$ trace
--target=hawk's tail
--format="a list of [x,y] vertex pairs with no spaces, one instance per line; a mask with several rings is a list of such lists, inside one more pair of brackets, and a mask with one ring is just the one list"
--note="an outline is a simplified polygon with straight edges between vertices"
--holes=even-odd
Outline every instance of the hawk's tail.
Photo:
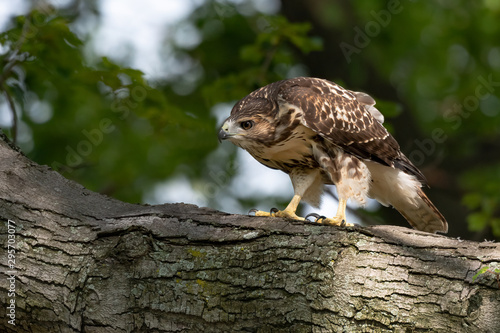
[[438,232],[447,233],[448,229],[448,223],[444,217],[420,188],[416,189],[418,195],[413,202],[401,201],[395,203],[394,208],[396,208],[415,229],[433,233]]
[[446,233],[448,230],[448,225],[446,220],[421,189],[421,183],[414,174],[410,174],[398,168],[393,168],[374,162],[364,161],[370,171],[372,180],[369,192],[369,196],[375,199],[385,206],[391,205],[398,210],[415,229],[432,233],[439,232]]

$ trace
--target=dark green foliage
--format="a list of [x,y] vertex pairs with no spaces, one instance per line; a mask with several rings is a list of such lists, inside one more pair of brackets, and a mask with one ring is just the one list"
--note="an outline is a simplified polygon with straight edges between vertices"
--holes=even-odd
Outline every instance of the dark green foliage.
[[[22,148],[38,163],[50,165],[68,177],[75,179],[91,189],[110,194],[124,200],[139,202],[144,192],[157,181],[171,175],[179,165],[185,164],[197,172],[203,168],[203,160],[216,146],[216,141],[205,138],[215,136],[215,122],[203,104],[191,108],[189,103],[182,105],[169,99],[169,95],[151,87],[144,79],[140,71],[121,66],[105,58],[100,59],[91,66],[87,65],[83,55],[83,43],[68,27],[69,22],[55,12],[42,14],[34,10],[30,15],[16,19],[16,26],[2,35],[3,44],[11,47],[4,57],[4,68],[17,58],[13,71],[4,70],[5,79],[4,86],[8,93],[21,107],[19,114],[20,121],[28,127],[32,137],[28,142],[18,141]],[[41,102],[47,103],[50,115],[44,123],[39,123],[37,116],[40,110],[29,110]],[[31,33],[25,33],[31,29],[36,29]]]

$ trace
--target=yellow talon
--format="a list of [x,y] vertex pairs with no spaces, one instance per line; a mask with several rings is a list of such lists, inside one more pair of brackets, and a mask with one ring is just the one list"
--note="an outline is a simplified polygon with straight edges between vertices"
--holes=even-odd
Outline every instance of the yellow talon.
[[346,200],[342,199],[340,199],[337,214],[335,217],[331,218],[327,218],[316,213],[311,213],[306,216],[306,220],[309,216],[311,216],[315,217],[315,222],[319,223],[332,225],[339,226],[352,226],[354,225],[350,223],[346,223],[345,209],[346,205]]
[[[301,198],[299,195],[295,195],[287,207],[282,211],[280,211],[273,207],[270,212],[260,211],[252,208],[249,213],[254,213],[254,216],[271,217],[277,217],[288,218],[288,219],[304,221],[307,217],[305,218],[297,216],[295,212],[299,203]],[[345,214],[346,206],[346,199],[340,199],[338,208],[336,216],[332,218],[326,218],[317,214],[313,213],[307,216],[315,216],[318,223],[333,225],[338,226],[354,226],[350,223],[346,223],[346,218]]]
[[271,212],[267,212],[261,211],[254,209],[253,209],[248,213],[254,213],[256,217],[257,216],[262,216],[281,217],[296,220],[302,220],[300,221],[306,220],[302,217],[300,217],[295,214],[295,212],[299,203],[301,199],[302,198],[298,195],[294,195],[294,196],[288,206],[282,211],[280,211],[275,208],[271,209]]
[[350,223],[346,223],[345,218],[346,217],[338,217],[336,216],[332,218],[323,218],[316,220],[316,222],[324,224],[326,224],[338,226],[354,226],[354,225]]
[[306,220],[302,217],[300,217],[295,214],[295,212],[289,211],[287,211],[286,209],[283,211],[279,211],[274,214],[274,216],[279,217],[281,217],[296,220],[302,220],[300,221]]
[[279,217],[291,219],[296,220],[304,220],[304,218],[297,216],[294,212],[286,210],[280,211],[276,211],[268,212],[256,210],[255,210],[250,211],[255,214],[255,216],[275,217]]

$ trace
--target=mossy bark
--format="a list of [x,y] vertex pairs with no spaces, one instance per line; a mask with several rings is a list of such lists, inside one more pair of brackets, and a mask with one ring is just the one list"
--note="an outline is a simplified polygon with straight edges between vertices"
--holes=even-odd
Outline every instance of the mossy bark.
[[[500,332],[500,289],[493,274],[485,274],[473,283],[472,278],[480,268],[500,262],[500,244],[469,242],[392,226],[342,228],[280,219],[233,215],[185,204],[169,204],[153,206],[127,204],[89,191],[46,167],[34,164],[0,139],[0,242],[7,251],[9,219],[15,224],[15,326],[8,323],[9,283],[5,277],[0,278],[0,331],[5,332],[429,332]],[[6,252],[2,251],[0,263],[3,272],[9,271]]]

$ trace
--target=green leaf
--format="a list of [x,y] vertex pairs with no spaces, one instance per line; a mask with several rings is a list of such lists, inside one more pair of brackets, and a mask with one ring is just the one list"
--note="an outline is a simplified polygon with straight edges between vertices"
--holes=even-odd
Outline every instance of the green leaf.
[[470,230],[474,231],[478,231],[482,230],[486,227],[488,219],[488,215],[487,217],[483,212],[476,212],[478,213],[473,213],[468,216],[467,219],[469,226]]
[[378,99],[375,106],[384,116],[386,118],[392,118],[397,116],[401,114],[402,110],[403,110],[401,104],[391,101],[384,100],[380,100]]
[[481,268],[472,278],[472,282],[476,282],[475,281],[479,276],[483,274],[487,271],[488,271],[489,267],[488,266]]
[[240,51],[240,56],[242,60],[254,63],[258,63],[261,62],[264,57],[264,54],[262,48],[258,45],[249,45],[242,47]]
[[482,195],[479,193],[475,192],[473,193],[469,193],[464,196],[462,200],[462,203],[468,207],[469,209],[473,210],[479,207],[481,203],[482,199]]

